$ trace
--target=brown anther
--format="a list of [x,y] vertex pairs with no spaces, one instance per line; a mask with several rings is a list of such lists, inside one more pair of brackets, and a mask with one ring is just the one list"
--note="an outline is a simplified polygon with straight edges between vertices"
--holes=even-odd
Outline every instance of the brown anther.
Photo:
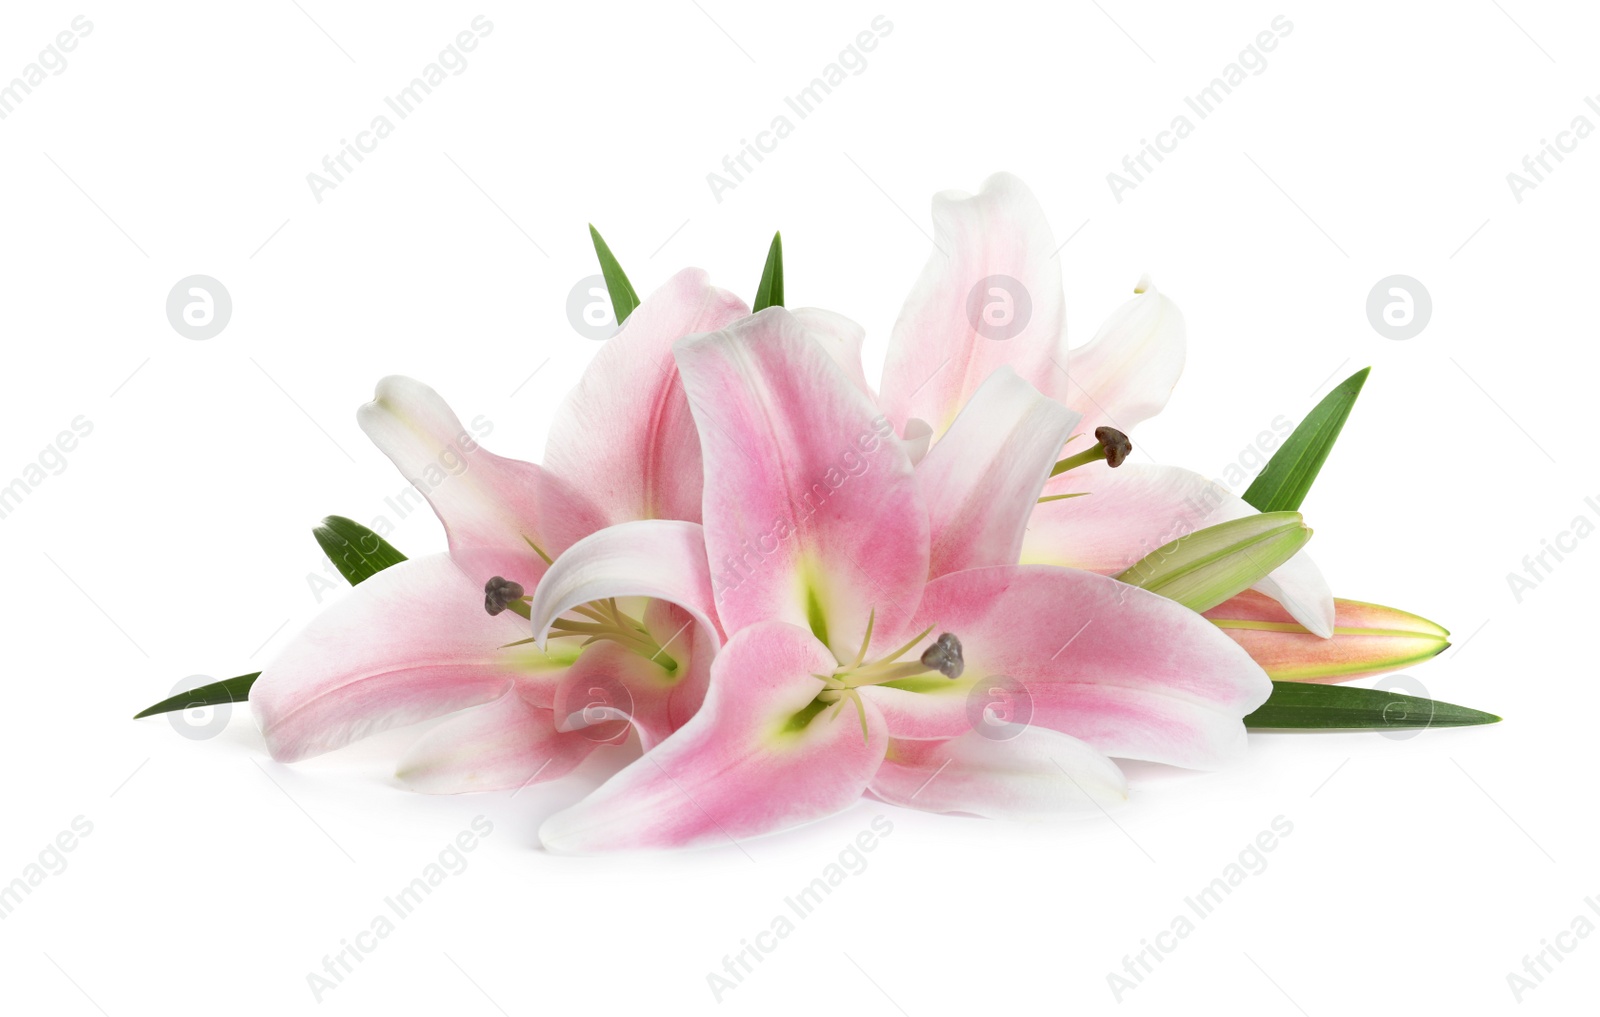
[[489,615],[494,616],[503,613],[512,602],[522,599],[526,593],[520,584],[495,575],[485,584],[485,609]]
[[920,661],[924,666],[937,670],[950,679],[958,678],[964,672],[964,661],[962,645],[954,633],[944,632],[921,654]]
[[1095,429],[1095,438],[1103,447],[1108,466],[1114,468],[1120,466],[1131,452],[1133,447],[1129,438],[1122,432],[1114,428],[1102,426]]

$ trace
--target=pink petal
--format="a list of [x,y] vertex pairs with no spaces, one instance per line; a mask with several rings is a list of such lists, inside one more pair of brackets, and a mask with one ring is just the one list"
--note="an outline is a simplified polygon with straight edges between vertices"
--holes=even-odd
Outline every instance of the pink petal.
[[929,507],[932,535],[931,577],[967,568],[1016,563],[1022,547],[1024,532],[1041,490],[1078,416],[1040,393],[1008,367],[1000,367],[982,384],[946,434],[915,468]]
[[912,465],[918,465],[926,455],[932,442],[933,434],[931,425],[919,418],[911,418],[905,422],[901,430],[901,443]]
[[[1120,572],[1169,541],[1221,520],[1217,518],[1220,506],[1235,498],[1222,486],[1182,468],[1126,462],[1117,469],[1081,467],[1051,479],[1044,488],[1048,495],[1073,494],[1082,496],[1045,502],[1033,510],[1022,552],[1022,561],[1063,565],[1108,574]],[[1069,454],[1088,446],[1081,438],[1066,447]]]
[[1265,701],[1271,685],[1259,666],[1234,642],[1198,614],[1164,598],[1092,573],[1046,566],[1008,566],[955,572],[930,583],[913,627],[953,632],[962,642],[966,672],[955,682],[936,675],[916,682],[927,691],[886,688],[865,689],[897,738],[951,738],[970,730],[1036,725],[1078,737],[1106,755],[1198,768],[1215,768],[1245,748],[1243,717]]
[[413,790],[430,794],[450,794],[507,789],[553,780],[568,774],[588,756],[598,743],[580,733],[557,733],[552,712],[527,702],[513,685],[497,700],[467,709],[432,729],[408,751],[395,774]]
[[1160,293],[1145,279],[1135,291],[1137,295],[1117,309],[1088,344],[1070,351],[1070,386],[1065,402],[1084,415],[1080,428],[1089,435],[1099,426],[1110,426],[1128,433],[1137,424],[1161,412],[1180,376],[1185,362],[1186,341],[1183,316],[1174,303]]
[[1123,801],[1127,795],[1126,779],[1110,758],[1076,738],[1040,727],[1019,728],[1014,737],[999,739],[972,731],[948,741],[891,740],[886,759],[869,787],[874,795],[892,804],[939,813],[961,813],[996,819],[1037,820],[1100,810],[1106,805]]
[[763,622],[746,628],[731,638],[712,664],[712,685],[703,708],[684,727],[616,775],[580,803],[546,820],[539,833],[548,850],[566,853],[705,845],[735,841],[803,824],[843,810],[857,801],[884,757],[887,741],[877,712],[866,706],[869,738],[864,739],[860,720],[849,702],[838,715],[830,707],[797,731],[787,727],[815,698],[822,685],[813,675],[831,673],[836,663],[827,649],[806,631],[778,622]]
[[500,697],[511,680],[562,667],[529,646],[500,648],[526,636],[521,619],[508,612],[491,618],[483,608],[483,589],[444,554],[405,561],[371,577],[317,615],[265,669],[250,691],[250,703],[273,758],[287,762],[322,753],[382,730],[427,719]]
[[854,385],[870,399],[877,398],[865,377],[861,350],[865,340],[865,331],[859,324],[837,313],[819,308],[791,308],[790,313],[822,346]]
[[577,542],[553,564],[538,585],[529,608],[534,636],[544,639],[553,621],[577,605],[616,597],[652,597],[681,606],[715,638],[719,632],[704,539],[700,524],[666,520],[642,520],[609,526]]
[[[894,328],[881,386],[881,403],[897,428],[914,416],[930,423],[936,436],[944,433],[967,400],[997,366],[1007,365],[1045,394],[1068,404],[1065,315],[1056,243],[1036,198],[1020,180],[1006,173],[990,177],[976,196],[952,190],[937,195],[932,203],[937,245],[904,305]],[[996,319],[982,318],[984,306],[994,307]],[[990,325],[1009,313],[1009,319]]]
[[679,663],[681,669],[668,701],[668,722],[670,731],[681,727],[701,706],[709,686],[710,667],[721,641],[717,632],[695,623],[692,615],[676,605],[663,600],[653,599],[646,602],[642,621],[658,644]]
[[875,610],[877,632],[894,636],[916,605],[927,570],[928,514],[908,460],[885,418],[788,311],[774,306],[714,334],[681,340],[675,353],[700,433],[706,461],[705,536],[721,620],[727,633],[773,617],[807,627],[815,615],[836,654],[856,655]]
[[375,398],[357,411],[360,426],[401,472],[425,496],[447,530],[453,557],[481,584],[493,575],[502,575],[532,589],[545,565],[528,543],[529,539],[553,556],[600,523],[593,509],[560,481],[535,465],[494,455],[481,446],[434,390],[413,379],[392,375],[378,382]]
[[[1047,494],[1087,492],[1086,496],[1046,502],[1034,509],[1022,547],[1022,562],[1064,565],[1109,574],[1122,571],[1164,544],[1199,529],[1252,514],[1257,511],[1222,486],[1186,469],[1124,462],[1122,467],[1072,470],[1045,484]],[[1332,635],[1334,612],[1332,592],[1312,558],[1302,550],[1253,587],[1283,604],[1299,622],[1319,636]]]
[[557,687],[552,708],[557,731],[577,733],[595,744],[619,744],[626,741],[630,726],[639,729],[642,748],[647,751],[674,730],[669,717],[669,700],[678,683],[675,674],[632,650],[611,642],[599,642],[583,648],[576,662],[567,669]]
[[673,342],[684,335],[715,330],[750,312],[738,297],[710,285],[707,274],[698,269],[684,269],[651,294],[631,314],[620,331],[602,344],[579,382],[560,407],[546,442],[545,463],[549,469],[570,482],[585,499],[600,508],[605,524],[652,518],[700,521],[702,472],[699,446],[671,352]]

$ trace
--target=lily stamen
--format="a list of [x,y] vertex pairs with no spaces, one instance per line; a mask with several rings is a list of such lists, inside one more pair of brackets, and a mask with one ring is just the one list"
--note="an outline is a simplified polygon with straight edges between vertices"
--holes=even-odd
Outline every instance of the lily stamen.
[[859,662],[865,651],[851,665],[842,667],[831,675],[818,674],[813,676],[824,682],[823,701],[832,702],[837,698],[828,694],[874,685],[881,685],[934,672],[951,679],[959,678],[965,669],[961,642],[954,633],[945,632],[914,661],[900,660],[937,627],[929,626],[896,650],[864,666]]
[[815,699],[817,703],[836,704],[832,716],[836,718],[847,702],[853,703],[860,719],[864,742],[870,738],[865,703],[859,691],[863,687],[886,684],[908,678],[920,677],[934,671],[953,679],[959,677],[964,667],[960,640],[952,633],[943,633],[916,661],[903,661],[899,659],[921,642],[936,626],[929,626],[895,651],[869,664],[863,665],[875,615],[875,610],[869,618],[867,633],[860,651],[853,662],[830,675],[813,674],[824,686]]
[[1091,462],[1104,461],[1112,468],[1120,466],[1131,452],[1133,447],[1129,438],[1118,429],[1103,426],[1095,429],[1096,445],[1077,454],[1058,461],[1053,467],[1050,476],[1055,476]]
[[509,608],[525,618],[529,618],[529,609],[527,605],[524,587],[519,583],[495,575],[486,583],[484,604],[486,612],[492,616],[496,616]]
[[945,632],[940,635],[934,644],[924,651],[920,658],[921,663],[927,667],[937,670],[952,680],[960,677],[964,670],[964,660],[962,646],[959,640],[953,633]]
[[642,623],[621,611],[613,599],[574,607],[570,612],[588,621],[561,616],[551,623],[549,638],[584,637],[583,647],[604,640],[615,642],[659,664],[669,672],[676,672],[678,664],[654,638]]

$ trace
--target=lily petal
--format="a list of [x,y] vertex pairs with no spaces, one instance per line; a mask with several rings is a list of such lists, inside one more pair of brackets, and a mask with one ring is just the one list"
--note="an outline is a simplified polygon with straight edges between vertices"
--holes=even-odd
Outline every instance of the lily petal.
[[865,703],[867,739],[851,704],[821,712],[807,711],[822,686],[813,674],[831,672],[836,662],[826,648],[805,630],[779,622],[762,622],[745,628],[731,638],[712,664],[712,684],[703,707],[685,726],[617,774],[581,802],[547,819],[539,834],[548,850],[565,853],[694,846],[738,840],[792,827],[841,811],[857,801],[884,757],[887,741],[881,716]]
[[[1255,509],[1217,483],[1177,467],[1124,463],[1120,468],[1070,470],[1046,484],[1048,494],[1087,494],[1040,504],[1032,513],[1020,558],[1025,563],[1056,564],[1109,574],[1122,571],[1164,544],[1199,529],[1255,513]],[[1315,562],[1302,550],[1253,587],[1283,604],[1302,625],[1325,638],[1334,632],[1333,594]]]
[[529,540],[553,556],[600,523],[595,511],[560,480],[533,464],[497,456],[483,448],[434,389],[410,378],[389,375],[378,383],[374,400],[358,409],[358,424],[413,485],[422,492],[445,527],[455,560],[481,584],[493,575],[502,575],[532,588],[545,566]]
[[929,507],[932,536],[930,576],[935,577],[966,568],[1017,563],[1032,509],[1079,415],[1041,393],[1005,366],[997,369],[974,394],[944,437],[915,468]]
[[1448,647],[1448,630],[1420,616],[1388,607],[1343,599],[1335,599],[1335,624],[1332,639],[1319,638],[1300,625],[1280,605],[1261,593],[1246,591],[1204,614],[1250,653],[1272,679],[1287,681],[1342,682],[1392,671],[1434,657]]
[[791,313],[797,322],[818,341],[853,384],[870,399],[877,398],[865,376],[862,355],[865,338],[865,329],[852,320],[834,312],[819,308],[792,308]]
[[710,285],[708,275],[699,269],[684,269],[651,294],[630,315],[620,331],[605,341],[556,415],[547,438],[544,460],[549,470],[570,481],[585,499],[599,508],[604,524],[652,518],[700,521],[702,472],[699,446],[671,352],[672,343],[684,335],[715,330],[750,312],[737,296]]
[[708,688],[711,663],[722,641],[717,631],[695,623],[693,616],[676,605],[664,600],[650,599],[646,604],[642,621],[659,646],[681,666],[675,674],[676,683],[669,696],[668,709],[669,730],[675,730],[683,725],[701,706]]
[[576,662],[564,674],[556,690],[553,713],[556,731],[578,732],[595,744],[619,744],[626,740],[630,726],[639,729],[642,749],[647,751],[673,731],[669,716],[669,700],[677,683],[674,676],[658,664],[616,643],[602,642],[584,648]]
[[250,704],[273,758],[287,762],[326,752],[391,727],[417,722],[499,698],[511,680],[541,672],[553,674],[565,665],[526,646],[502,648],[526,635],[520,619],[509,613],[491,617],[484,611],[482,588],[444,554],[408,560],[381,571],[317,614],[264,670],[250,691]]
[[1002,173],[990,177],[976,196],[950,190],[934,197],[935,249],[908,297],[894,326],[881,386],[881,404],[898,429],[914,416],[930,423],[936,436],[944,433],[968,399],[997,366],[1008,365],[1043,393],[1069,405],[1064,303],[1056,245],[1042,209],[1030,190],[1016,177]]
[[395,775],[415,791],[431,794],[450,794],[507,789],[553,780],[571,773],[598,744],[579,733],[557,733],[552,712],[529,703],[513,685],[497,700],[465,710],[434,728],[410,748],[398,767]]
[[932,426],[919,418],[912,418],[904,423],[901,434],[902,445],[912,465],[918,465],[928,452],[933,436]]
[[1151,286],[1146,277],[1135,290],[1136,296],[1117,309],[1088,344],[1070,351],[1071,388],[1065,402],[1083,414],[1081,429],[1090,434],[1099,426],[1110,426],[1130,434],[1133,426],[1158,414],[1168,401],[1184,367],[1186,347],[1184,318],[1174,303]]
[[676,349],[680,372],[698,425],[706,466],[704,525],[720,618],[728,635],[759,620],[775,618],[811,628],[842,658],[859,650],[875,612],[875,630],[894,636],[914,609],[927,573],[929,518],[910,463],[887,421],[792,314],[773,306],[713,334],[681,340]]
[[1048,566],[1001,566],[952,573],[931,582],[912,626],[955,633],[962,642],[966,673],[955,681],[936,676],[862,690],[881,711],[895,738],[951,738],[970,730],[1040,726],[1077,737],[1108,756],[1146,760],[1198,769],[1215,768],[1243,751],[1247,737],[1241,719],[1267,699],[1271,682],[1247,654],[1200,615],[1162,597],[1092,573]]
[[686,610],[715,639],[719,634],[702,526],[694,523],[668,520],[640,520],[607,527],[577,542],[552,565],[533,594],[530,611],[533,633],[543,646],[551,625],[560,615],[581,604],[617,597],[650,597],[668,601]]
[[1097,811],[1104,805],[1127,799],[1126,777],[1112,760],[1081,740],[1051,730],[1031,726],[1006,739],[995,739],[974,731],[947,741],[892,740],[885,761],[870,785],[871,793],[891,804],[938,813],[961,813],[996,819],[1039,820]]

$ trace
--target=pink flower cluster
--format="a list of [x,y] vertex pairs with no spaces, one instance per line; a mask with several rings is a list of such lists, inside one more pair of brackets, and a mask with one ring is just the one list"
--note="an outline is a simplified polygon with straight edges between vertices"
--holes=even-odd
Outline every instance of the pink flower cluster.
[[1268,666],[1294,656],[1359,672],[1369,648],[1336,635],[1336,603],[1316,566],[1301,551],[1222,611],[1268,622],[1239,631],[1111,577],[1166,540],[1255,511],[1211,481],[1175,467],[1097,462],[1052,477],[1052,468],[1100,427],[1127,432],[1163,408],[1185,362],[1184,319],[1169,299],[1145,284],[1086,344],[1069,351],[1055,241],[1035,198],[1017,178],[998,174],[976,195],[944,193],[933,201],[937,246],[899,315],[879,387],[865,380],[860,327],[829,310],[775,307],[756,312],[691,268],[652,292],[601,349],[560,409],[541,467],[483,450],[433,389],[407,378],[387,377],[358,415],[362,428],[409,479],[452,450],[467,466],[425,490],[449,537],[449,553],[406,561],[378,573],[321,614],[265,669],[249,697],[273,757],[293,762],[386,728],[444,716],[403,758],[398,773],[414,789],[437,793],[514,788],[567,775],[601,743],[637,743],[638,754],[584,799],[545,821],[540,838],[550,850],[576,852],[685,846],[761,835],[843,811],[866,794],[902,807],[1010,818],[1046,817],[1127,796],[1117,758],[1214,769],[1245,750],[1243,718],[1269,696]]

